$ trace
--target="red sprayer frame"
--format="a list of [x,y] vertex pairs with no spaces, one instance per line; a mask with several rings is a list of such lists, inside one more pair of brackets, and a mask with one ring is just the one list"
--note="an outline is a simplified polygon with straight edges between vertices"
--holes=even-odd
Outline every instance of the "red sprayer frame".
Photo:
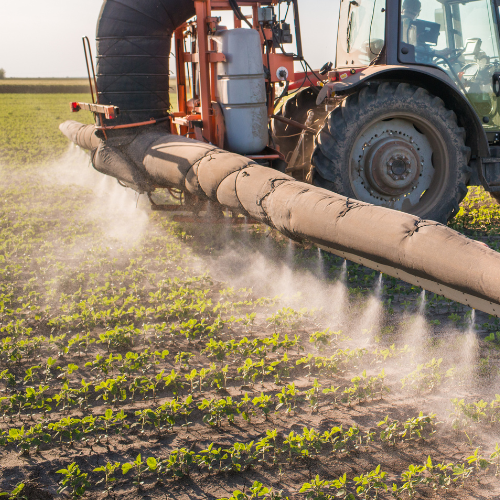
[[[220,17],[213,17],[213,11],[234,11],[229,0],[194,0],[196,16],[195,21],[187,22],[176,30],[174,35],[175,45],[178,110],[169,115],[172,134],[185,136],[212,143],[224,150],[225,125],[222,110],[217,101],[217,63],[226,62],[226,57],[223,53],[217,52],[215,44],[210,38],[215,33],[226,28],[219,25]],[[297,79],[294,70],[294,61],[302,59],[302,50],[297,0],[292,0],[294,5],[297,42],[299,56],[277,52],[272,42],[273,30],[259,24],[258,16],[260,6],[278,6],[279,0],[246,1],[232,0],[238,7],[252,7],[252,15],[247,17],[248,24],[260,34],[262,50],[263,64],[268,70],[266,82],[268,114],[270,118],[274,115],[274,106],[276,94],[276,84],[283,86],[286,79],[293,86]],[[96,100],[94,94],[88,58],[93,59],[88,39],[84,39],[85,54],[93,103],[72,103],[71,108],[74,113],[82,109],[90,110],[97,116],[112,119],[120,113],[116,106],[103,106],[99,104],[95,71],[92,63],[93,82],[95,86]],[[116,129],[138,127],[154,124],[165,119],[114,126],[104,126],[98,118],[97,128],[104,131]],[[262,153],[248,157],[261,160],[285,159],[278,151],[266,148]],[[197,85],[192,84],[191,93],[188,88],[188,70],[190,75],[199,75]],[[242,22],[235,12],[234,17],[235,28],[241,28]],[[279,74],[285,68],[286,78]]]
[[[172,133],[210,142],[224,149],[225,126],[222,111],[217,103],[216,64],[226,60],[225,55],[215,50],[215,44],[210,39],[210,35],[224,28],[219,25],[220,18],[213,16],[213,11],[233,11],[229,0],[194,0],[197,21],[186,23],[175,31],[175,43],[177,92],[179,112],[172,113]],[[272,29],[261,28],[258,19],[258,9],[262,6],[273,6],[278,4],[277,0],[265,0],[261,2],[237,1],[239,7],[252,7],[251,25],[260,33],[264,66],[268,67],[270,76],[266,81],[269,117],[274,114],[275,84],[282,82],[277,73],[277,68],[284,67],[288,70],[288,80],[294,81],[294,56],[276,52],[275,48],[270,48],[265,40],[272,40]],[[190,65],[190,75],[196,75],[199,71],[199,94],[188,99],[187,72],[187,65]],[[241,20],[235,15],[234,20],[235,28],[241,28]],[[185,51],[189,39],[191,43],[191,51]],[[268,158],[266,154],[261,154],[258,159]]]

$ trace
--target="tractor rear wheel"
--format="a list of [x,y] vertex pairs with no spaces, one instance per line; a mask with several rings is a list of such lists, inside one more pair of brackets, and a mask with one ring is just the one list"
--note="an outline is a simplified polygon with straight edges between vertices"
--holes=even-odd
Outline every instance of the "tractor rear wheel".
[[490,195],[495,203],[499,204],[500,206],[500,193],[490,193]]
[[469,166],[470,150],[465,144],[465,130],[457,125],[457,118],[454,112],[446,108],[442,100],[422,88],[403,83],[371,83],[356,93],[349,96],[331,112],[317,138],[312,160],[314,184],[351,198],[413,214],[422,218],[445,223],[458,213],[461,200],[465,197],[471,170]]

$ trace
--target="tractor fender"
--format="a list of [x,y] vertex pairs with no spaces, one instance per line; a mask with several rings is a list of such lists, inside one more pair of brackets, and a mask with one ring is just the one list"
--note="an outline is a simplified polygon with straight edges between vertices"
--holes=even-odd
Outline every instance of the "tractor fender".
[[381,66],[375,65],[349,76],[342,81],[329,83],[323,88],[318,96],[317,102],[319,106],[332,91],[338,94],[350,93],[360,87],[372,81],[390,81],[407,83],[425,88],[432,94],[441,98],[447,107],[456,113],[459,125],[466,130],[466,143],[471,149],[472,155],[482,158],[490,156],[489,147],[487,137],[481,122],[473,107],[447,74],[441,69],[424,66],[391,65]]

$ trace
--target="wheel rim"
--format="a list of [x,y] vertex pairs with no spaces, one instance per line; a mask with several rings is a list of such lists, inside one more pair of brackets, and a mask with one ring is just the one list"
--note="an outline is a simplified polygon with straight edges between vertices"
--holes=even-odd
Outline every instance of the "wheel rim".
[[396,116],[392,113],[380,117],[366,125],[357,139],[351,151],[349,173],[351,186],[356,198],[362,201],[418,215],[425,215],[440,202],[444,194],[449,173],[449,164],[446,143],[437,128],[432,124],[416,115],[405,113]]

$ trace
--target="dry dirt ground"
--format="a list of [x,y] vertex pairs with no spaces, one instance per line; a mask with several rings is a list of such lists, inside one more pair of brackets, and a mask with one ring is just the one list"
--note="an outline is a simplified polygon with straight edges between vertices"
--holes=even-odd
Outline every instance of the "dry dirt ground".
[[[88,498],[217,499],[232,496],[235,489],[245,492],[234,498],[435,498],[500,499],[496,445],[500,440],[498,321],[416,288],[309,248],[302,249],[259,226],[242,227],[181,225],[160,214],[150,212],[146,202],[90,170],[86,156],[73,150],[49,166],[18,169],[1,166],[0,214],[0,488],[12,498],[45,499],[74,496]],[[497,226],[488,219],[487,228],[469,206],[455,226],[498,249]],[[62,493],[64,470],[74,474]],[[106,464],[115,471],[103,483]],[[256,480],[274,492],[257,491]]]

